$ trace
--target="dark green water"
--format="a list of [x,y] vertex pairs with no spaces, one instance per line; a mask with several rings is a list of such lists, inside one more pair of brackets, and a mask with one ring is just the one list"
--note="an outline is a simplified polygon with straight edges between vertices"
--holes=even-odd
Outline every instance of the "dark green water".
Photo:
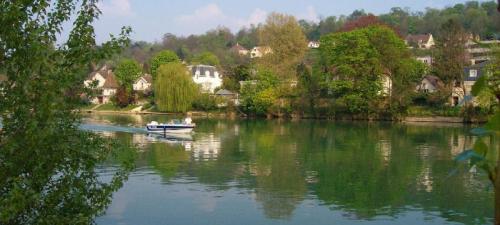
[[101,131],[106,135],[137,144],[141,150],[136,163],[137,168],[130,176],[124,187],[114,194],[113,201],[106,213],[97,220],[98,224],[369,224],[491,224],[493,213],[493,191],[485,175],[480,170],[470,171],[452,161],[455,156],[470,146],[473,141],[468,134],[469,127],[443,124],[409,125],[382,123],[308,121],[244,120],[239,121],[194,119],[198,126],[192,136],[186,135],[164,139],[147,135],[130,126],[141,127],[150,120],[167,121],[166,117],[152,116],[111,116],[95,115],[86,119],[86,128]]

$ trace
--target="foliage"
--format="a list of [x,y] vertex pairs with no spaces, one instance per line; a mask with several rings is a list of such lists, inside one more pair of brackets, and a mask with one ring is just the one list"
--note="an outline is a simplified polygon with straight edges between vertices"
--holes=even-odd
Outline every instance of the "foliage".
[[[456,161],[468,161],[470,166],[475,166],[481,168],[487,173],[488,177],[495,189],[495,224],[500,224],[500,204],[498,204],[500,199],[500,152],[498,140],[500,133],[500,111],[498,107],[494,109],[493,115],[489,119],[487,124],[482,128],[476,128],[470,131],[473,135],[478,136],[472,149],[463,152],[456,157]],[[480,95],[485,92],[493,93],[496,97],[497,105],[500,100],[500,74],[499,70],[500,64],[500,53],[498,50],[494,50],[495,55],[485,74],[475,83],[472,89],[472,94],[476,96]]]
[[156,78],[158,71],[159,67],[162,65],[164,65],[173,62],[180,62],[179,58],[174,51],[164,50],[155,55],[151,60],[151,73],[154,78]]
[[250,83],[242,87],[241,96],[241,107],[244,112],[259,115],[265,115],[271,112],[271,107],[276,103],[278,96],[279,98],[277,91],[279,83],[278,77],[272,71],[264,69],[260,69],[257,75],[257,79],[255,80],[255,84]]
[[117,91],[115,95],[112,98],[112,102],[113,100],[114,104],[121,108],[127,107],[129,104],[133,104],[135,101],[135,93],[132,91],[126,90],[128,89],[124,86],[120,86]]
[[158,110],[169,112],[187,112],[191,107],[193,102],[199,91],[198,88],[187,71],[185,66],[178,62],[171,62],[159,67],[157,73],[157,77],[154,84],[155,90],[155,102]]
[[[338,98],[338,102],[346,105],[349,113],[368,113],[374,110],[374,104],[382,98],[384,92],[382,82],[385,78],[393,81],[393,89],[404,90],[408,85],[413,84],[414,79],[405,79],[407,75],[415,76],[419,71],[413,66],[418,65],[413,62],[403,42],[390,28],[378,26],[372,26],[367,28],[359,29],[348,32],[338,33],[328,35],[321,37],[321,46],[320,51],[325,70],[329,72],[326,86],[332,98]],[[385,91],[391,97],[391,89]],[[414,69],[418,71],[412,73],[407,73]]]
[[275,13],[271,13],[267,18],[265,23],[260,30],[259,37],[259,44],[262,46],[269,47],[273,53],[264,55],[258,63],[263,66],[269,68],[282,79],[296,78],[295,73],[296,66],[303,58],[307,49],[307,40],[294,16]]
[[223,78],[223,88],[228,90],[235,91],[239,91],[240,89],[240,81],[244,81],[248,80],[251,76],[251,69],[249,66],[245,65],[237,65],[239,66],[235,66],[231,67],[229,71],[227,71]]
[[197,65],[201,64],[206,65],[217,66],[215,67],[220,66],[220,62],[217,56],[210,52],[202,52],[202,53],[195,55],[191,61],[191,64]]
[[434,61],[433,67],[435,75],[443,81],[448,91],[448,96],[450,96],[455,82],[459,82],[463,87],[463,69],[466,64],[466,55],[465,44],[467,40],[466,34],[460,24],[456,20],[450,19],[443,25],[440,33],[441,39],[437,43],[436,48],[437,46],[436,55]]
[[218,108],[218,98],[217,100],[216,96],[213,96],[208,93],[203,93],[199,95],[198,95],[194,101],[193,102],[193,109],[197,110],[206,111],[214,110]]
[[[9,80],[0,83],[0,89],[4,90],[0,107],[0,115],[3,127],[0,133],[0,224],[91,224],[96,216],[102,213],[110,202],[112,193],[122,185],[132,167],[133,155],[127,153],[130,157],[122,158],[107,182],[102,180],[95,167],[111,156],[123,154],[131,150],[127,147],[114,144],[111,140],[105,139],[96,134],[80,130],[80,116],[76,110],[80,103],[80,94],[84,91],[82,83],[89,64],[94,60],[100,60],[113,54],[128,43],[129,28],[124,28],[118,37],[112,36],[111,40],[96,47],[92,25],[99,14],[96,1],[78,1],[61,0],[52,2],[40,1],[0,1],[0,66],[4,71]],[[71,19],[73,25],[66,42],[58,41],[62,27]]]
[[141,76],[142,70],[140,66],[136,61],[129,59],[123,59],[118,65],[115,70],[115,74],[120,84],[130,90],[132,89],[132,84]]

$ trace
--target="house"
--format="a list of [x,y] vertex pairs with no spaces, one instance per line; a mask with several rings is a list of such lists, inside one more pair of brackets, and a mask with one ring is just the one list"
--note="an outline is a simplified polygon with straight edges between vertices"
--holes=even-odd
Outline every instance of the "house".
[[245,48],[238,43],[232,47],[231,50],[232,51],[237,53],[241,56],[245,56],[249,54],[249,50]]
[[429,66],[432,66],[433,60],[432,56],[428,55],[424,56],[419,56],[415,57],[415,59]]
[[435,76],[431,75],[426,75],[426,77],[425,75],[418,86],[417,84],[416,91],[420,92],[429,93],[431,93],[436,92],[439,88],[443,86],[443,84],[439,78]]
[[272,53],[272,49],[270,47],[266,46],[259,46],[252,48],[252,50],[250,52],[250,57],[253,58],[258,58],[262,57],[267,54]]
[[149,74],[145,74],[137,79],[133,84],[133,90],[136,91],[141,91],[143,92],[151,90],[152,82],[152,76]]
[[472,87],[479,78],[486,73],[486,67],[489,63],[489,60],[481,63],[469,66],[464,69],[464,79],[463,88],[459,82],[456,82],[455,87],[454,87],[450,101],[453,106],[460,105],[469,100],[473,100],[471,93]]
[[387,73],[382,74],[381,78],[382,88],[381,92],[378,94],[381,94],[385,96],[390,96],[392,93],[392,80],[390,76],[390,72],[385,72]]
[[[239,105],[238,94],[225,89],[220,89],[214,94],[217,96],[222,98],[226,100],[234,103],[234,105]],[[225,104],[221,104],[220,106],[225,106]]]
[[308,44],[308,48],[315,49],[319,48],[320,47],[320,43],[317,41],[310,41]]
[[406,44],[413,47],[413,46],[416,47],[423,49],[429,49],[436,45],[433,37],[432,34],[422,34],[420,35],[408,35],[405,40]]
[[85,87],[91,88],[97,91],[97,94],[95,98],[91,99],[91,102],[95,104],[105,104],[110,102],[111,98],[117,91],[119,87],[118,83],[112,71],[105,66],[98,71],[90,73],[87,78],[84,82]]
[[192,78],[195,83],[200,85],[203,92],[208,93],[214,93],[214,90],[219,87],[222,86],[222,75],[217,71],[216,67],[207,65],[190,65],[192,66],[188,66],[189,71],[191,72]]
[[469,56],[470,61],[471,65],[481,63],[486,61],[491,60],[491,49],[495,46],[500,47],[500,40],[496,40],[482,41],[477,38],[469,37],[469,39],[466,44],[466,50]]

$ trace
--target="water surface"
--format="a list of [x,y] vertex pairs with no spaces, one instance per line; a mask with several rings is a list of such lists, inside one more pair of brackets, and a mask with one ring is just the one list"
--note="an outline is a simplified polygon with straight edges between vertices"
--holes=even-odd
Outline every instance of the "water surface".
[[155,116],[119,116],[93,115],[85,119],[83,127],[123,141],[137,144],[140,150],[134,171],[122,189],[114,194],[113,201],[106,213],[97,219],[97,224],[372,224],[491,224],[493,212],[493,191],[485,175],[480,171],[469,170],[453,161],[454,156],[469,148],[474,141],[468,134],[469,127],[446,124],[419,124],[409,125],[385,123],[307,121],[243,120],[222,120],[194,119],[198,126],[193,135],[178,135],[165,138],[145,134],[141,127],[151,120],[163,122],[170,118]]

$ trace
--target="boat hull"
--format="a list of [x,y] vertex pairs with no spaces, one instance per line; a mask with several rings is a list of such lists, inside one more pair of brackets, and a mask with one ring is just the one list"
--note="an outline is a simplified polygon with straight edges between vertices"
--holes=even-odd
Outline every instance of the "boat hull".
[[147,131],[151,133],[189,133],[193,131],[194,127],[195,126],[181,125],[147,125],[146,128]]

